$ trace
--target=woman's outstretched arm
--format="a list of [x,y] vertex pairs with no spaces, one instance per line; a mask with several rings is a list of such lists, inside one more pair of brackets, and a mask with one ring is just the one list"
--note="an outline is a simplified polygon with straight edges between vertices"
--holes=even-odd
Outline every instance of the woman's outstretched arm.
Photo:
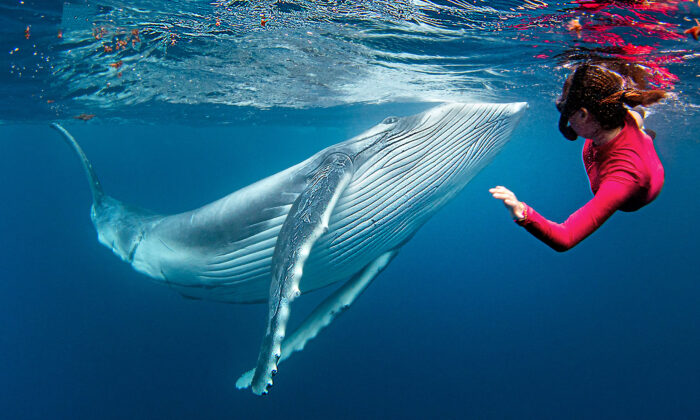
[[562,252],[572,248],[596,230],[617,210],[631,197],[637,192],[639,187],[635,183],[612,181],[605,181],[600,187],[598,191],[591,200],[575,212],[564,223],[556,223],[546,219],[525,203],[518,201],[515,195],[505,187],[499,186],[489,190],[495,198],[502,200],[516,222],[527,229],[533,235],[557,251]]

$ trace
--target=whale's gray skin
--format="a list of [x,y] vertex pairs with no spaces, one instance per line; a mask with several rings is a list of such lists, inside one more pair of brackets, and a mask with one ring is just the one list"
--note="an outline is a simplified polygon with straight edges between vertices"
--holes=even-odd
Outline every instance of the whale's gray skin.
[[[125,204],[105,194],[89,162],[73,137],[60,125],[52,124],[81,158],[93,195],[91,217],[101,242],[138,271],[169,285],[186,297],[236,303],[269,302],[268,329],[263,339],[256,368],[243,375],[236,384],[240,388],[251,386],[255,394],[266,394],[280,361],[301,348],[358,296],[387,265],[399,250],[434,213],[459,192],[478,171],[485,166],[506,143],[526,107],[525,103],[491,104],[469,104],[453,103],[441,105],[419,114],[402,118],[391,117],[360,135],[322,150],[305,161],[192,211],[171,215],[161,215]],[[317,307],[293,334],[285,339],[285,329],[290,309],[289,305],[298,295],[340,281],[346,283]]]

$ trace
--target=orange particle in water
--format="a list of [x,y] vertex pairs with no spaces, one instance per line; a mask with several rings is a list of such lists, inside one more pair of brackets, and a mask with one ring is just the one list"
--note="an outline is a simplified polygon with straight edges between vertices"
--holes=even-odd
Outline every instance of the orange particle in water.
[[57,34],[57,38],[60,39],[64,38],[63,37],[63,33],[60,29]]
[[105,53],[109,53],[113,51],[113,48],[112,47],[108,45],[104,45],[104,51]]
[[46,101],[48,105],[49,104],[56,102],[54,101],[56,100],[49,99]]
[[700,35],[700,23],[697,18],[695,20],[697,25],[684,31],[684,34],[690,34],[696,40],[698,40]]
[[25,38],[28,39],[30,38],[30,26],[26,26],[25,33]]
[[109,64],[109,66],[113,68],[118,69],[123,65],[123,61],[121,59],[120,61],[112,63]]
[[215,26],[220,26],[221,23],[219,18],[216,18]]
[[576,32],[579,38],[580,38],[580,34],[582,29],[582,25],[581,25],[579,20],[577,19],[571,19],[567,24],[566,29],[569,31]]
[[695,26],[691,28],[684,31],[684,34],[690,34],[696,40],[698,40],[700,35],[700,26]]
[[74,119],[78,119],[84,121],[88,121],[95,117],[95,115],[93,114],[86,114],[82,113],[84,114],[80,114],[73,117]]
[[170,39],[171,37],[171,42],[170,44],[171,46],[176,44],[177,40],[177,38],[175,34],[171,34]]

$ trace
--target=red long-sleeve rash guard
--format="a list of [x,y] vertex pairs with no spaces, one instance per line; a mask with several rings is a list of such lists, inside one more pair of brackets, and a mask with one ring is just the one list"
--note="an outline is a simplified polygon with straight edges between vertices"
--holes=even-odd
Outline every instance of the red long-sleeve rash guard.
[[548,220],[525,203],[525,218],[516,222],[535,236],[557,251],[566,251],[582,241],[604,223],[616,210],[635,211],[654,200],[660,192],[664,181],[664,170],[656,152],[651,138],[640,129],[632,116],[628,113],[622,130],[614,139],[599,147],[594,146],[592,140],[587,139],[583,149],[583,160],[594,196],[589,202],[575,212],[563,223],[559,224]]

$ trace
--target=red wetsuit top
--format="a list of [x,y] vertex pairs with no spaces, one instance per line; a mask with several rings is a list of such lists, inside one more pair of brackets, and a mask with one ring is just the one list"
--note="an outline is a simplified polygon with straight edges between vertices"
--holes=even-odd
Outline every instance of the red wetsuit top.
[[548,220],[525,203],[525,218],[517,222],[535,236],[557,251],[565,251],[576,245],[600,227],[616,210],[635,211],[654,200],[660,192],[664,182],[664,170],[656,152],[651,138],[639,128],[633,116],[627,112],[624,127],[616,137],[602,146],[595,146],[592,140],[587,139],[583,149],[583,160],[594,196],[589,202],[575,212],[563,223],[559,224]]

